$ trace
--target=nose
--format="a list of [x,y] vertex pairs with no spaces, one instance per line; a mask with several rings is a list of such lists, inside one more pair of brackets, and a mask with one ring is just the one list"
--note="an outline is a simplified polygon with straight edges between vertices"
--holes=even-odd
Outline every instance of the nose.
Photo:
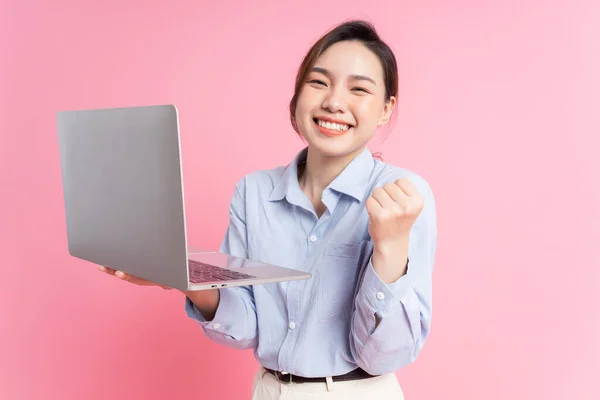
[[331,90],[325,98],[322,104],[322,108],[332,113],[341,113],[346,112],[348,108],[346,103],[342,95],[339,90]]

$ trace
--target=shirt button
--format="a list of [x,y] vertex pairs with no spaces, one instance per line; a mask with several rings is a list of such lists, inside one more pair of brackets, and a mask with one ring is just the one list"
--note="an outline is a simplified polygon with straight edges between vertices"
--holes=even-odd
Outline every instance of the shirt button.
[[376,295],[377,299],[382,300],[386,297],[385,296],[384,293],[380,292],[379,291]]
[[311,242],[315,242],[317,241],[317,237],[314,235],[313,235],[309,237],[309,239]]
[[219,329],[221,325],[219,323],[215,323],[213,326],[214,329]]
[[289,326],[289,329],[293,329],[291,330],[295,329],[296,324],[292,321],[293,322],[290,322],[288,326]]

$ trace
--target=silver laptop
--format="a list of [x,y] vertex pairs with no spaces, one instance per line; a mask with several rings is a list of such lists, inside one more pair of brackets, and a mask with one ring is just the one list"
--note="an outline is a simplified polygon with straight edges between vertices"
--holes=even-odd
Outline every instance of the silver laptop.
[[[217,252],[193,252],[187,245],[178,114],[175,105],[150,106],[57,112],[57,121],[69,254],[75,257],[181,290],[198,290],[306,279],[311,277],[310,273],[262,263]],[[211,171],[211,165],[206,165],[206,171]]]

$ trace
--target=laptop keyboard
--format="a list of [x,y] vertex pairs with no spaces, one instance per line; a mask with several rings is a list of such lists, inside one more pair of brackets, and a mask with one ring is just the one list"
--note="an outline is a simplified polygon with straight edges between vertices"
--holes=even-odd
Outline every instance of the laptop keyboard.
[[206,264],[193,260],[189,260],[190,282],[193,283],[201,283],[219,281],[230,281],[244,279],[252,279],[257,277],[232,270]]

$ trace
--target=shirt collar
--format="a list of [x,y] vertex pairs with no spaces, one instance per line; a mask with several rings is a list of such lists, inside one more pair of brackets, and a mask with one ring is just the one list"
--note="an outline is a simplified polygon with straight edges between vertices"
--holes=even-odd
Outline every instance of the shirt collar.
[[282,176],[275,186],[269,198],[269,201],[278,201],[287,196],[292,196],[299,191],[301,192],[298,181],[298,165],[307,159],[306,158],[308,148],[305,148],[297,154],[292,162],[286,167]]
[[375,163],[371,152],[366,147],[362,152],[353,159],[348,165],[334,180],[329,186],[332,189],[350,196],[361,202],[365,195],[370,176],[372,175]]
[[[348,165],[330,184],[328,188],[350,196],[362,202],[366,190],[369,178],[373,170],[375,162],[370,151],[366,147],[362,152],[353,159]],[[298,164],[306,160],[308,148],[305,148],[296,155],[294,159],[285,169],[281,178],[274,188],[269,198],[269,201],[277,201],[287,197],[290,200],[303,194],[299,186],[298,179]]]

